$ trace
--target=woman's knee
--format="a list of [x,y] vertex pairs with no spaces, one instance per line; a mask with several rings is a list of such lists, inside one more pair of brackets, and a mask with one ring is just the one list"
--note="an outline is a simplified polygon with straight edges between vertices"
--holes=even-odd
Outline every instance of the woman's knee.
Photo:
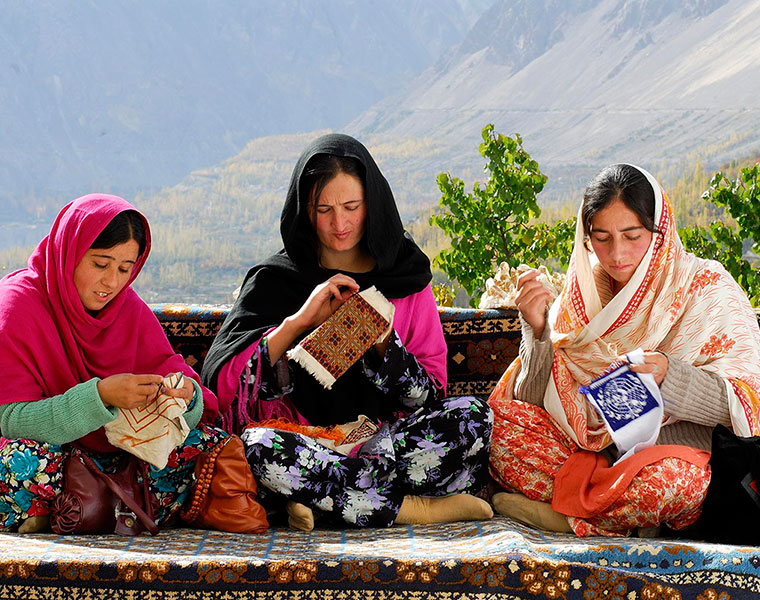
[[439,431],[449,430],[472,441],[479,439],[487,441],[490,437],[493,426],[493,412],[485,401],[475,396],[461,396],[442,399],[438,409],[433,411],[431,419],[435,424],[433,428]]

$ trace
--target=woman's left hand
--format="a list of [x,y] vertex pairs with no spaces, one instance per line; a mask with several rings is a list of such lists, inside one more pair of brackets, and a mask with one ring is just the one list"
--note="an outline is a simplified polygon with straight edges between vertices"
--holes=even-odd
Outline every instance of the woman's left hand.
[[644,364],[629,364],[630,370],[639,373],[650,373],[659,387],[662,383],[669,368],[669,362],[666,355],[657,351],[644,351]]
[[192,380],[185,375],[182,380],[182,386],[178,388],[163,388],[162,393],[182,400],[187,407],[191,403],[194,393],[194,386]]

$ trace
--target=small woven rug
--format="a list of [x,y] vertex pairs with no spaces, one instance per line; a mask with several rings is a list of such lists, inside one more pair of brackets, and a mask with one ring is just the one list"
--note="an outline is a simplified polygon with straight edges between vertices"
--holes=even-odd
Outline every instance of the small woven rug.
[[380,336],[391,324],[394,311],[393,305],[373,286],[350,297],[323,323],[306,337],[294,348],[287,353],[288,358],[297,362],[316,378],[325,388],[330,389],[336,380],[342,375],[377,341]]

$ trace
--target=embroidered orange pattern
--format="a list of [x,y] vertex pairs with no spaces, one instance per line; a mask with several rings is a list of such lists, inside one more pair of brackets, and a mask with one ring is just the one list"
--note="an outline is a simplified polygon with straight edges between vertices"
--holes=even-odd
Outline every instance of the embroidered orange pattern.
[[701,354],[709,358],[713,358],[727,353],[735,344],[734,339],[729,339],[725,333],[719,336],[715,335],[711,336],[708,342],[701,348]]
[[753,404],[750,397],[746,392],[745,388],[741,381],[733,379],[729,379],[729,383],[730,383],[734,392],[739,399],[741,405],[744,410],[745,416],[750,427],[753,432],[757,431],[757,420],[749,408]]
[[685,291],[684,288],[679,288],[674,295],[673,301],[669,311],[670,313],[671,320],[674,320],[682,309],[685,295]]
[[554,328],[558,333],[568,333],[572,331],[580,329],[585,326],[588,322],[585,305],[577,280],[574,276],[574,265],[572,262],[568,270],[568,280],[571,284],[562,290],[563,298],[562,305],[567,304],[567,309],[562,311],[558,314]]
[[[618,499],[599,514],[587,519],[568,517],[568,522],[578,536],[629,535],[637,527],[646,527],[665,522],[674,528],[682,528],[692,523],[698,518],[710,478],[710,470],[676,458],[668,457],[644,467]],[[578,448],[556,425],[545,411],[537,406],[522,402],[512,402],[505,407],[503,418],[495,421],[490,449],[490,473],[506,489],[519,492],[531,499],[552,503],[554,491],[554,480],[561,467]]]
[[689,290],[689,293],[700,292],[708,285],[715,285],[720,278],[720,273],[708,270],[702,272],[695,275]]

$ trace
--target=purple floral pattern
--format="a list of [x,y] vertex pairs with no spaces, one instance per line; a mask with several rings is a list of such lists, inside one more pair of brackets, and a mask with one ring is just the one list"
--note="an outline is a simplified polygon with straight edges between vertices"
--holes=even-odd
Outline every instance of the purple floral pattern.
[[[412,354],[407,351],[398,335],[394,330],[389,341],[384,357],[380,357],[375,351],[369,351],[359,360],[366,378],[389,398],[396,399],[400,408],[412,411],[424,405],[427,400],[436,398],[439,394],[438,388],[433,380]],[[272,366],[269,357],[266,336],[259,343],[258,351],[254,353],[242,375],[246,379],[244,389],[257,390],[257,397],[261,400],[273,400],[293,393],[293,384],[288,361],[283,357]],[[256,381],[257,368],[260,373],[259,382]]]
[[441,496],[459,492],[476,493],[485,486],[487,474],[488,441],[492,425],[492,413],[484,401],[475,397],[457,397],[430,401],[411,415],[385,425],[351,456],[345,456],[300,433],[257,427],[247,429],[242,436],[246,445],[249,463],[264,493],[264,501],[271,505],[282,504],[288,499],[310,506],[332,524],[365,527],[384,527],[392,525],[405,495]]

